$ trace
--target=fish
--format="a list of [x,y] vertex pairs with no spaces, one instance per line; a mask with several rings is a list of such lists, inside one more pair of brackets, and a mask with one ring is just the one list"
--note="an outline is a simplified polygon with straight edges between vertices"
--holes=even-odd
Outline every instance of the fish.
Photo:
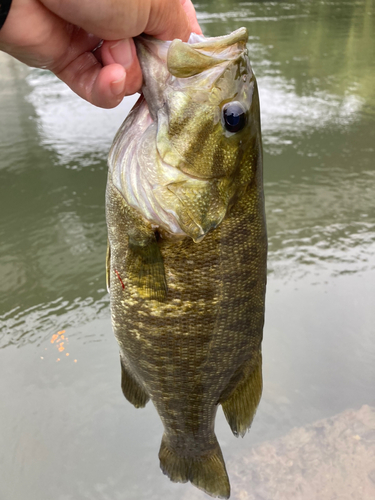
[[208,38],[192,33],[188,41],[163,41],[144,35],[134,38],[143,74],[142,94],[116,135],[109,153],[106,198],[106,217],[108,230],[107,275],[113,331],[119,346],[121,367],[121,385],[124,397],[137,408],[143,408],[151,399],[165,427],[159,454],[161,470],[174,482],[189,482],[213,497],[230,498],[230,484],[221,449],[214,431],[216,413],[220,404],[234,436],[243,436],[250,427],[262,393],[262,362],[261,345],[263,333],[266,279],[267,241],[263,187],[262,145],[258,88],[248,55],[248,32],[243,27],[228,35]]

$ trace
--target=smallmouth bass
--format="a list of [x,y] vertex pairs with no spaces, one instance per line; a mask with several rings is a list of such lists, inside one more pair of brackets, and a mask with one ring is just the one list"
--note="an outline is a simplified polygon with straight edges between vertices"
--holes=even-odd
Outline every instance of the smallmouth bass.
[[252,422],[262,391],[261,343],[264,319],[267,244],[262,177],[262,151],[258,89],[245,46],[249,35],[244,27],[227,36],[210,38],[192,34],[187,43],[177,40],[166,42],[144,36],[136,37],[135,42],[144,77],[141,96],[116,135],[109,156],[109,171],[106,195],[106,213],[108,229],[107,284],[110,291],[112,325],[120,350],[123,394],[135,407],[144,407],[151,398],[164,425],[159,457],[162,470],[173,481],[191,483],[214,497],[230,498],[230,486],[221,450],[214,432],[215,415],[220,404],[234,434],[243,436]]

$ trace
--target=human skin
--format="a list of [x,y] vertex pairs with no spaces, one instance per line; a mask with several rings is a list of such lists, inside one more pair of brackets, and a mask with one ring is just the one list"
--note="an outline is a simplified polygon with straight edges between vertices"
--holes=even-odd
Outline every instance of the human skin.
[[192,31],[201,33],[191,0],[79,0],[13,0],[9,14],[0,32],[0,49],[28,65],[50,70],[77,94],[96,106],[110,108],[117,106],[126,95],[131,95],[140,89],[142,81],[142,74],[132,38],[144,32],[162,40],[178,38],[186,41]]

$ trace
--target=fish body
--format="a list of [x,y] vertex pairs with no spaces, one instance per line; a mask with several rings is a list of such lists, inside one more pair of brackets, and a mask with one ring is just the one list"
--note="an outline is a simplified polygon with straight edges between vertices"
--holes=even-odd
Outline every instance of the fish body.
[[126,398],[137,407],[142,407],[151,399],[164,425],[164,433],[159,454],[161,469],[174,481],[192,483],[214,497],[229,498],[230,486],[221,450],[214,432],[215,416],[220,403],[234,435],[243,435],[251,425],[262,391],[261,348],[264,313],[267,244],[262,181],[262,150],[258,91],[247,53],[247,30],[243,28],[225,37],[207,38],[192,34],[187,44],[177,40],[166,42],[143,36],[135,40],[144,78],[142,95],[116,135],[109,157],[109,171],[106,198],[106,213],[108,229],[107,279],[110,292],[112,326],[121,351],[122,389]]

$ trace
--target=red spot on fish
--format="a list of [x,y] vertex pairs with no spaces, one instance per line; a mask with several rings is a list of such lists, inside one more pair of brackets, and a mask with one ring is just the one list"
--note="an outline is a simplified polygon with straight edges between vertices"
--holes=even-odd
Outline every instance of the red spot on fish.
[[118,278],[119,279],[123,289],[125,288],[125,286],[118,271],[115,269],[114,270]]

